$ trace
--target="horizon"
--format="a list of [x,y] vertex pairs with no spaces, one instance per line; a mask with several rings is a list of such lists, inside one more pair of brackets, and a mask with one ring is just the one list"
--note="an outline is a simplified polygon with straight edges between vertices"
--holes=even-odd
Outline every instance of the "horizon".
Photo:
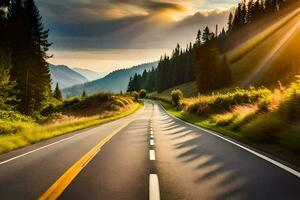
[[220,28],[226,28],[226,24],[229,12],[235,7],[238,0],[214,1],[216,0],[197,0],[183,1],[179,0],[173,1],[161,0],[157,1],[145,0],[137,2],[131,1],[122,2],[118,1],[101,2],[83,1],[62,2],[55,0],[50,2],[45,0],[41,0],[36,2],[39,9],[43,17],[43,21],[46,28],[50,30],[49,39],[53,44],[50,48],[50,54],[54,55],[47,62],[57,65],[61,64],[69,66],[92,70],[101,73],[106,73],[118,69],[127,68],[147,62],[159,60],[160,56],[164,54],[170,54],[177,43],[184,47],[190,42],[194,42],[196,37],[197,29],[203,29],[206,25],[213,29],[217,23]]

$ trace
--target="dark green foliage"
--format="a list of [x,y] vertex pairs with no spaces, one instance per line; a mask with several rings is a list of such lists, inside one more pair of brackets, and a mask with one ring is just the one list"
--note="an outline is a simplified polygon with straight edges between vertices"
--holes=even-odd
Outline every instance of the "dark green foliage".
[[252,23],[257,20],[258,20],[262,17],[271,13],[276,13],[280,8],[280,7],[284,5],[284,1],[280,0],[251,0],[249,1],[242,1],[242,2],[238,4],[237,8],[236,8],[234,16],[230,13],[229,19],[228,22],[228,30],[229,32],[234,31],[238,31],[238,29],[245,25]]
[[281,131],[285,126],[284,121],[282,121],[278,115],[268,114],[267,115],[258,117],[250,123],[245,126],[244,129],[245,136],[254,141],[270,143],[274,142],[276,138],[276,133]]
[[86,90],[84,90],[81,96],[82,98],[86,98],[88,96],[86,92],[84,91]]
[[[208,27],[206,27],[203,32],[204,32],[202,37],[204,42],[203,44],[195,49],[195,69],[196,73],[198,90],[201,92],[205,92],[220,88],[225,87],[230,85],[232,80],[232,75],[230,67],[226,57],[220,58],[220,54],[217,43],[221,35],[218,38],[214,36],[214,34],[209,31]],[[226,35],[223,35],[223,36],[225,40]],[[226,33],[221,33],[224,34]]]
[[59,100],[62,100],[62,95],[61,91],[59,87],[59,85],[57,82],[55,89],[53,93],[53,97]]
[[138,101],[139,97],[139,93],[135,91],[134,91],[130,93],[132,97],[133,97],[135,101]]
[[22,115],[21,113],[14,111],[8,111],[0,110],[0,122],[1,120],[8,121],[12,121],[27,122],[31,122],[33,121],[32,118],[29,117],[25,115]]
[[68,98],[56,105],[51,104],[44,108],[41,112],[42,115],[47,116],[53,113],[62,112],[68,112],[81,111],[84,109],[101,104],[106,103],[112,103],[113,99],[113,95],[110,93],[99,93],[83,98],[76,97],[74,98]]
[[[47,54],[48,48],[50,45],[47,41],[48,31],[44,31],[41,21],[41,18],[33,0],[28,0],[24,1],[20,0],[14,0],[7,4],[9,10],[5,15],[1,14],[0,36],[4,39],[2,44],[7,52],[9,52],[9,56],[7,60],[11,61],[12,68],[10,72],[10,79],[16,82],[18,91],[17,98],[21,100],[14,102],[17,106],[18,110],[26,114],[32,114],[35,110],[39,110],[41,107],[43,102],[51,96],[50,83],[50,76],[46,59],[48,58]],[[3,20],[6,23],[3,25]]]
[[156,74],[157,73],[156,69],[152,68],[152,69],[148,71],[146,70],[143,71],[142,75],[136,73],[133,77],[130,77],[130,80],[129,80],[127,92],[138,91],[139,91],[142,89],[144,89],[150,92],[154,91],[156,87],[155,88]]
[[9,57],[9,55],[6,50],[5,52],[5,48],[4,46],[0,44],[0,110],[9,110],[13,109],[13,107],[12,103],[16,101],[16,92],[15,88],[16,84],[15,82],[10,80],[10,75],[11,65]]
[[177,89],[175,91],[174,89],[171,93],[172,103],[177,106],[181,105],[180,104],[180,100],[183,98],[183,94],[181,90]]
[[141,89],[139,93],[139,97],[141,98],[145,98],[147,94],[147,91],[145,89]]
[[[194,65],[194,49],[191,42],[184,51],[178,44],[174,50],[171,57],[164,55],[160,60],[157,71],[156,82],[156,88],[158,92],[162,92],[162,91],[175,86],[185,83],[190,82],[195,80]],[[199,31],[197,35],[196,42],[194,46],[196,47],[201,45],[201,31]]]

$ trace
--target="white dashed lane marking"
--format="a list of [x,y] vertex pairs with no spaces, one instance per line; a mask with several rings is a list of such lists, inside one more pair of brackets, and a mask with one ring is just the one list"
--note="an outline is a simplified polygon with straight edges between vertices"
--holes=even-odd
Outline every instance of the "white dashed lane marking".
[[149,153],[150,160],[152,161],[156,160],[155,154],[155,150],[150,150]]
[[150,174],[149,179],[149,200],[160,200],[160,194],[159,183],[157,174]]

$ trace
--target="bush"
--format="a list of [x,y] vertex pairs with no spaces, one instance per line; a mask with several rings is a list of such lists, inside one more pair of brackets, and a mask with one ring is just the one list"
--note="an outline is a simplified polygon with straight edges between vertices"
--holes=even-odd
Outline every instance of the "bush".
[[127,105],[120,99],[115,99],[114,102],[114,104],[120,107],[124,107]]
[[196,113],[204,116],[208,116],[212,114],[227,112],[231,111],[235,106],[249,104],[254,104],[260,102],[260,109],[263,111],[267,109],[266,107],[268,106],[272,97],[272,92],[265,88],[256,89],[252,87],[250,90],[238,89],[232,93],[224,94],[220,94],[209,96],[200,96],[198,100],[192,104],[188,105],[186,109],[187,111]]
[[28,128],[32,128],[35,124],[33,119],[32,118],[15,111],[6,111],[0,110],[0,134],[11,134],[24,130]]
[[180,101],[183,97],[183,94],[181,90],[177,89],[176,89],[172,91],[171,94],[172,101],[174,105],[179,106],[180,102]]
[[259,116],[244,127],[242,131],[244,132],[245,136],[251,140],[259,142],[272,143],[274,143],[277,135],[285,126],[286,124],[281,120],[279,116],[273,113],[269,113],[271,114],[267,114]]
[[135,91],[133,92],[131,92],[131,96],[133,97],[135,101],[138,101],[139,97],[139,93]]
[[279,112],[283,119],[292,122],[296,122],[300,120],[300,81],[296,81],[298,82],[293,83],[290,88],[287,89],[284,99],[279,106],[278,112]]
[[21,114],[21,113],[14,111],[8,111],[0,110],[0,120],[7,121],[13,121],[17,122],[15,121],[22,122],[33,122],[33,119],[31,117],[24,115]]
[[141,89],[139,93],[139,97],[141,98],[145,98],[147,94],[147,91],[143,89]]
[[288,125],[285,129],[285,130],[278,134],[278,140],[281,145],[298,153],[300,152],[300,132],[299,127],[295,126]]
[[56,111],[56,107],[52,104],[49,104],[49,105],[42,110],[41,110],[40,114],[44,116],[48,116],[54,112]]

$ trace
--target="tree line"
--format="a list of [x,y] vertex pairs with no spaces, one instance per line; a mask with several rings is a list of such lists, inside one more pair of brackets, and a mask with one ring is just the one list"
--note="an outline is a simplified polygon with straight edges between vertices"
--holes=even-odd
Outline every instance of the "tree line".
[[[234,13],[229,14],[227,29],[223,28],[220,32],[217,24],[215,31],[211,31],[208,27],[198,31],[195,42],[188,44],[184,50],[178,43],[171,56],[163,55],[160,59],[156,72],[155,90],[161,92],[169,88],[192,81],[196,81],[199,92],[205,92],[228,86],[232,83],[232,74],[230,64],[224,54],[228,48],[228,40],[234,38],[234,33],[238,31],[241,27],[246,26],[260,19],[265,15],[268,15],[277,12],[284,5],[285,1],[283,0],[250,0],[239,3]],[[135,78],[131,76],[130,83],[131,85],[133,80],[138,83],[139,87],[136,89],[141,89],[142,85],[146,80],[142,76],[136,75]],[[135,90],[136,88],[129,86],[130,90]]]
[[156,82],[155,84],[156,78],[156,68],[155,70],[153,66],[151,70],[147,70],[145,69],[141,75],[136,73],[131,77],[130,78],[128,86],[127,92],[140,91],[141,89],[145,89],[148,92],[152,92],[156,90]]
[[36,5],[34,0],[2,0],[0,6],[0,90],[0,109],[10,109],[14,108],[23,113],[29,115],[41,108],[44,102],[48,100],[52,95],[50,86],[51,80],[47,60],[50,56],[48,50],[51,44],[48,41],[48,34],[49,30],[46,30],[41,22],[42,18]]
[[243,26],[254,22],[262,18],[262,17],[279,11],[280,7],[282,7],[286,1],[284,0],[247,0],[249,1],[244,1],[238,4],[234,14],[230,13],[228,21],[228,30],[229,32],[236,31]]

